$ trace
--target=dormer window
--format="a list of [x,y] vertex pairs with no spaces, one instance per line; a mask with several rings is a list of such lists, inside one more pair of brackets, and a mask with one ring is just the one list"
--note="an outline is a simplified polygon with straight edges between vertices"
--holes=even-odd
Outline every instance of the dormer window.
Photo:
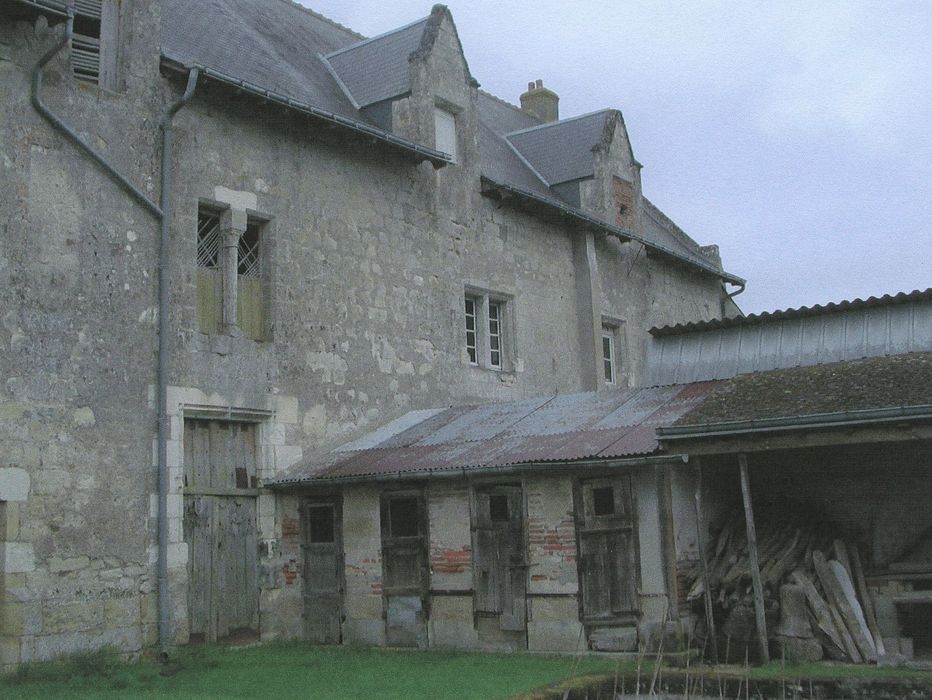
[[435,121],[435,149],[452,156],[453,163],[457,161],[456,119],[454,114],[436,106],[434,111]]

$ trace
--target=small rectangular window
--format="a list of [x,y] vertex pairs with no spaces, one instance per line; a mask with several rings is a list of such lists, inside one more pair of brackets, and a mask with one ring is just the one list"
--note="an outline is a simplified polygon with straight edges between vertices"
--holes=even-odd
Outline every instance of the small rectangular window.
[[309,525],[309,543],[333,543],[335,531],[334,524],[334,510],[333,506],[326,506],[314,506],[309,508],[307,521]]
[[489,497],[489,514],[491,522],[507,522],[509,518],[508,498],[506,494],[491,494]]
[[392,537],[415,537],[419,535],[419,525],[418,500],[415,496],[389,499],[389,515],[390,533]]
[[615,511],[614,502],[614,489],[610,486],[607,487],[593,488],[592,492],[593,504],[593,514],[596,516],[604,516],[613,515]]
[[262,340],[265,335],[265,298],[261,267],[260,224],[254,220],[248,219],[246,231],[240,236],[237,252],[237,325],[244,335],[255,340]]
[[453,162],[456,162],[457,156],[456,131],[455,116],[448,111],[439,108],[435,108],[435,146],[436,150],[449,154],[452,158]]
[[616,384],[616,364],[614,342],[614,329],[608,326],[603,326],[602,335],[602,356],[604,377],[606,384]]
[[467,296],[465,300],[466,336],[466,347],[470,364],[477,365],[478,363],[477,342],[476,309],[477,302],[476,298]]
[[488,309],[489,333],[489,358],[490,366],[494,368],[501,369],[502,365],[501,330],[501,304],[498,302],[489,302]]

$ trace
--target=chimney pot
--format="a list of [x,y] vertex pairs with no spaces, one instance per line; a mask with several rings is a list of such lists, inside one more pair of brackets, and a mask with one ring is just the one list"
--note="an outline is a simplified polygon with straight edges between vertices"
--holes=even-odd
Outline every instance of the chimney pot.
[[526,113],[545,123],[559,121],[559,111],[558,107],[559,99],[558,95],[551,90],[543,87],[543,79],[538,79],[528,83],[528,91],[520,96],[521,109]]

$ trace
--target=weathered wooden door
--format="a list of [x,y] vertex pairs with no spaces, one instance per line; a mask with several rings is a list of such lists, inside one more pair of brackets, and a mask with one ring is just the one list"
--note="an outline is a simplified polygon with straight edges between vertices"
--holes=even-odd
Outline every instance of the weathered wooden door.
[[597,624],[619,622],[636,615],[638,606],[637,591],[638,575],[635,520],[629,476],[581,481],[576,491],[576,516],[580,549],[578,562],[584,622]]
[[496,485],[477,488],[475,502],[475,609],[480,616],[498,615],[499,629],[505,631],[524,632],[526,628],[526,604],[527,572],[523,493],[520,485]]
[[384,491],[381,501],[381,520],[384,604],[386,620],[386,638],[389,645],[425,648],[427,644],[427,594],[429,583],[427,548],[427,521],[423,490],[418,490]]
[[211,642],[257,638],[259,634],[256,508],[256,428],[255,424],[201,420],[186,420],[184,438],[184,507],[183,530],[188,549],[188,607],[190,640]]
[[343,617],[343,567],[341,499],[337,496],[325,499],[313,499],[306,502],[303,509],[304,531],[304,607],[306,640],[318,644],[339,644],[341,640],[341,625]]

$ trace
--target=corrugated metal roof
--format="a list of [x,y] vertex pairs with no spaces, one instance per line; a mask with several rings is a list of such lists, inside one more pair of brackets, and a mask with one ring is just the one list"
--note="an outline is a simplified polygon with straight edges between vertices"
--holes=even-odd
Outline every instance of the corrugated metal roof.
[[565,182],[592,176],[594,172],[593,150],[602,140],[606,122],[613,110],[603,110],[596,112],[537,126],[507,134],[506,137],[551,186]]
[[307,459],[298,467],[272,483],[283,484],[365,477],[376,479],[393,475],[440,471],[501,468],[525,464],[643,456],[657,452],[656,427],[671,425],[712,391],[719,383],[710,382],[701,384],[581,393],[467,407],[455,407],[437,412],[414,411],[385,427],[341,448]]
[[666,336],[702,330],[749,325],[775,320],[786,320],[869,307],[920,301],[932,300],[932,287],[924,290],[914,290],[910,292],[902,292],[892,295],[888,294],[878,297],[872,296],[865,299],[858,298],[809,307],[805,306],[730,318],[650,328],[649,332],[655,336]]
[[407,93],[410,89],[409,58],[420,44],[428,18],[424,18],[406,26],[328,54],[324,57],[331,65],[359,106],[363,107]]

